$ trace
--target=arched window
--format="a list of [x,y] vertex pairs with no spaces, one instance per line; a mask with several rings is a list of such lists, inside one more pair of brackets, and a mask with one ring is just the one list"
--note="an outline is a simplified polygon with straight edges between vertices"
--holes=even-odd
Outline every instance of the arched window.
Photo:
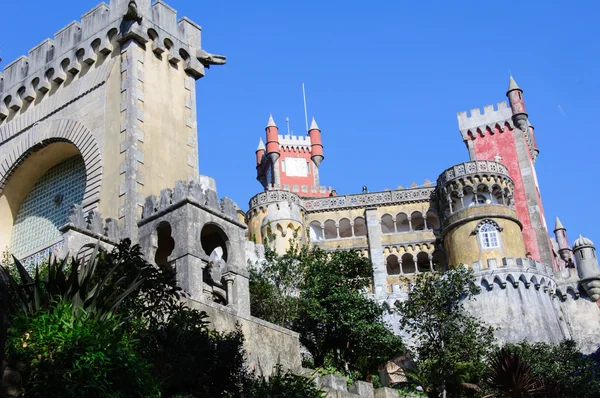
[[360,217],[358,217],[354,219],[354,235],[358,237],[359,236],[366,236],[367,234],[367,230],[364,218]]
[[485,223],[480,227],[479,232],[479,237],[481,244],[482,248],[487,249],[495,248],[500,247],[500,239],[497,227],[491,223]]
[[325,239],[336,239],[338,236],[337,226],[333,220],[328,220],[324,222]]
[[339,221],[339,237],[341,238],[345,238],[352,237],[352,226],[349,219],[345,218],[344,218]]
[[323,239],[323,233],[321,225],[318,221],[312,221],[310,224],[310,228],[309,232],[310,236],[310,241],[319,241]]
[[59,229],[66,223],[69,210],[73,204],[81,204],[84,197],[86,185],[86,171],[84,161],[81,156],[74,156],[54,166],[41,176],[27,195],[17,214],[12,233],[12,253],[18,258],[22,258],[35,252],[44,249],[60,240],[63,236]]
[[382,216],[381,223],[382,234],[394,233],[395,231],[394,219],[393,218],[390,214],[386,214]]
[[400,269],[399,260],[397,256],[393,254],[392,254],[387,257],[386,261],[387,265],[387,274],[390,275],[399,275],[400,273]]

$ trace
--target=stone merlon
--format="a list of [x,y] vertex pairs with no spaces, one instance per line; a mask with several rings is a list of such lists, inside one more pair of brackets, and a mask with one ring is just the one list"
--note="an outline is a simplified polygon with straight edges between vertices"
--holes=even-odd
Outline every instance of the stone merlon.
[[80,69],[80,62],[94,64],[100,52],[105,55],[112,52],[115,41],[133,39],[144,44],[150,42],[153,51],[158,54],[166,53],[170,62],[182,62],[184,70],[197,79],[204,75],[204,66],[225,64],[225,57],[208,53],[201,48],[201,27],[185,17],[178,20],[176,11],[159,0],[150,6],[150,0],[137,0],[137,12],[141,18],[138,22],[126,20],[125,15],[128,11],[129,0],[111,0],[110,4],[102,3],[83,15],[80,22],[74,21],[56,33],[53,39],[46,39],[29,51],[28,56],[21,56],[6,66],[3,75],[3,81],[0,85],[0,99],[4,102],[9,95],[13,101],[31,86],[38,91],[48,91],[47,78],[60,85],[65,79],[66,73],[77,74]]

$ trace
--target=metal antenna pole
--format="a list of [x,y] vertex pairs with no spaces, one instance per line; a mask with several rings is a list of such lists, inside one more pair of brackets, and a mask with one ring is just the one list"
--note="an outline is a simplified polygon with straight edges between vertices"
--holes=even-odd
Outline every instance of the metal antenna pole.
[[304,83],[302,83],[302,87],[304,103],[304,110],[305,118],[306,132],[308,132],[308,125],[307,110],[306,99],[305,88]]

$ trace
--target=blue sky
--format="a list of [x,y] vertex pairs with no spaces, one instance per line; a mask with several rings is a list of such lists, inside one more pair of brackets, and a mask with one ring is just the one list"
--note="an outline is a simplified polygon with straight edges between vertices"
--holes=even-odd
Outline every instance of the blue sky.
[[[248,208],[248,200],[262,188],[255,179],[254,152],[271,112],[283,133],[287,116],[294,134],[304,134],[301,82],[306,84],[309,117],[314,115],[323,133],[325,159],[320,168],[322,184],[333,186],[340,193],[355,193],[365,184],[373,191],[435,179],[446,168],[469,158],[455,122],[457,112],[505,100],[509,70],[523,89],[527,107],[541,153],[536,166],[549,228],[553,229],[555,216],[559,216],[568,230],[571,243],[581,233],[600,244],[598,200],[600,163],[598,129],[600,52],[596,39],[600,34],[598,2],[484,1],[429,2],[381,1],[194,1],[172,0],[167,3],[203,27],[203,47],[210,52],[227,55],[227,65],[213,68],[197,83],[201,172],[216,178],[220,195],[232,197],[243,210]],[[3,1],[0,25],[1,68],[97,4],[97,0]]]

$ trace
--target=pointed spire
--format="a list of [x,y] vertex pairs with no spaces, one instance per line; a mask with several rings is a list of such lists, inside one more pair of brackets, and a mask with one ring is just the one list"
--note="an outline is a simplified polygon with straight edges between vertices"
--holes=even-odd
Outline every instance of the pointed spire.
[[259,140],[258,148],[257,146],[257,151],[263,150],[263,151],[265,150],[265,146],[261,137]]
[[555,226],[555,231],[561,229],[566,230],[566,229],[561,222],[558,217],[556,217]]
[[521,90],[521,89],[517,84],[512,75],[510,75],[508,91],[509,92],[513,90]]
[[276,125],[272,116],[272,114],[270,114],[267,126],[265,127],[277,127],[277,125]]
[[316,122],[314,117],[313,116],[312,120],[309,130],[309,131],[312,130],[317,130],[321,131],[320,130]]

